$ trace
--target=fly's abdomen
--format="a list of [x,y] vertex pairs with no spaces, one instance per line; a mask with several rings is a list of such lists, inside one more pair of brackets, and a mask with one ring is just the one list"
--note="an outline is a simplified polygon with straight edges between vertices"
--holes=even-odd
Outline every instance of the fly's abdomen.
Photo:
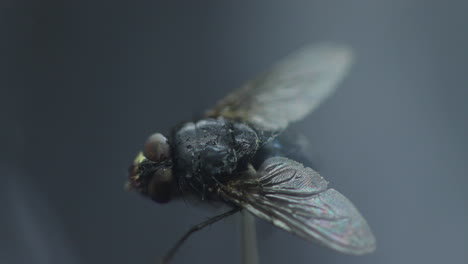
[[255,168],[259,168],[264,161],[269,158],[274,157],[285,157],[299,162],[305,164],[310,167],[313,167],[308,158],[305,151],[307,148],[308,142],[306,138],[302,135],[293,130],[290,130],[283,133],[276,138],[261,146],[255,155],[251,160],[252,164]]

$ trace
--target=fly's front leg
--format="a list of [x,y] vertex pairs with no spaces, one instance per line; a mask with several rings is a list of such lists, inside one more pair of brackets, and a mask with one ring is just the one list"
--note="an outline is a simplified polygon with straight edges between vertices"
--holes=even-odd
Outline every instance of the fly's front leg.
[[241,210],[240,206],[233,209],[224,213],[213,217],[190,228],[178,241],[167,253],[163,258],[161,262],[161,264],[166,264],[170,262],[170,261],[174,256],[177,251],[188,238],[189,236],[195,232],[200,230],[207,226],[215,223]]

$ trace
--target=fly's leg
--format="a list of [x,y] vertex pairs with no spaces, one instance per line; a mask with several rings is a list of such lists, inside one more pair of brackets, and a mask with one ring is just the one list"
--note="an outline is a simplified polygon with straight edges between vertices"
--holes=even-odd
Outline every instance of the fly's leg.
[[173,257],[177,251],[181,246],[188,238],[189,236],[195,232],[200,230],[207,226],[215,223],[241,210],[240,206],[239,208],[235,208],[222,214],[213,217],[203,222],[196,225],[189,229],[167,253],[163,258],[161,263],[163,264],[167,264]]

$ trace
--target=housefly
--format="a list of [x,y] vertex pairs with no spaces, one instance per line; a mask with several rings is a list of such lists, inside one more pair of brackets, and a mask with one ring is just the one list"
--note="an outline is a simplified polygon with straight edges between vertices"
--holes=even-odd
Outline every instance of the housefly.
[[328,182],[315,171],[294,159],[295,154],[282,146],[281,135],[288,125],[305,117],[332,93],[347,71],[352,61],[352,54],[347,48],[332,44],[308,46],[285,58],[266,72],[225,97],[199,119],[178,125],[167,135],[156,133],[150,136],[130,167],[128,187],[157,202],[163,204],[177,198],[191,196],[201,201],[226,203],[232,210],[212,218],[190,229],[169,252],[163,259],[167,263],[190,234],[241,210],[246,210],[253,215],[302,238],[344,253],[359,255],[372,252],[375,248],[375,239],[367,223],[352,203],[337,191],[328,187]]

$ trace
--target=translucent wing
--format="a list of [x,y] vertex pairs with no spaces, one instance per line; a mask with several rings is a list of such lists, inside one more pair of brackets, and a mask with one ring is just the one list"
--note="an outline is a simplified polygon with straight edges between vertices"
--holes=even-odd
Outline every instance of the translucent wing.
[[247,83],[240,89],[233,92],[223,99],[212,109],[205,114],[210,117],[222,116],[226,118],[243,121],[263,130],[275,132],[285,129],[290,122],[300,120],[313,110],[327,97],[333,92],[338,83],[345,75],[352,59],[351,53],[347,48],[331,44],[324,44],[316,46],[308,46],[296,52],[277,64],[271,69],[257,78]]
[[225,192],[226,197],[247,210],[254,215],[271,223],[276,226],[301,237],[318,243],[344,253],[359,255],[375,251],[375,239],[367,223],[350,201],[334,189],[327,189],[327,182],[316,172],[309,168],[304,168],[301,164],[286,158],[274,157],[266,160],[257,172],[258,178],[253,178],[228,185]]

